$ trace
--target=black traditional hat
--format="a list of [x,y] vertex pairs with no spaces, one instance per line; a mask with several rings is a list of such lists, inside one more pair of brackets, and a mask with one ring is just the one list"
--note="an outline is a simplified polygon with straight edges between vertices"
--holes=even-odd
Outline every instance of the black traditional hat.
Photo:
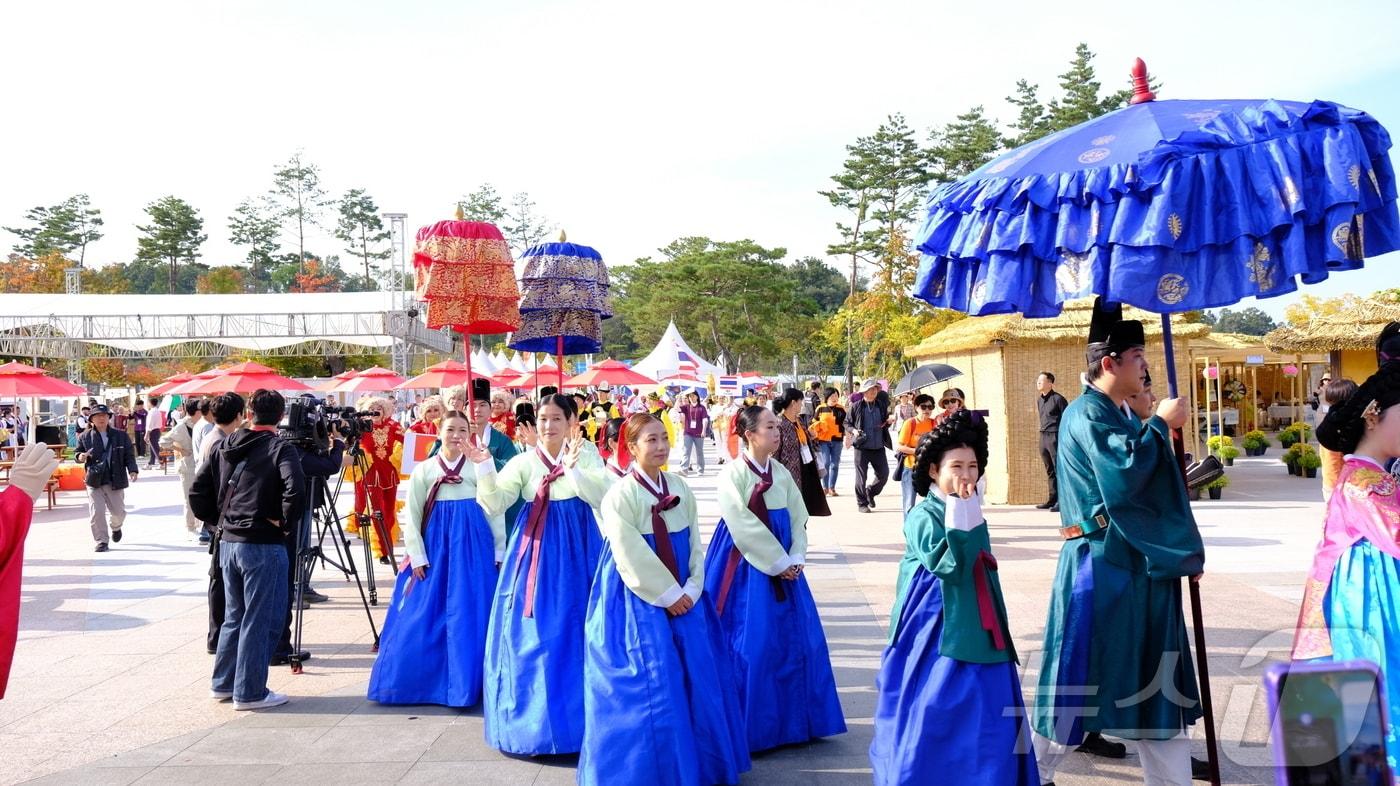
[[490,397],[490,383],[487,379],[473,378],[472,383],[472,398],[476,401],[489,401]]
[[1095,301],[1086,350],[1087,365],[1093,365],[1104,357],[1117,357],[1129,349],[1145,347],[1145,333],[1141,321],[1122,319],[1122,304],[1106,304],[1102,297],[1098,297]]

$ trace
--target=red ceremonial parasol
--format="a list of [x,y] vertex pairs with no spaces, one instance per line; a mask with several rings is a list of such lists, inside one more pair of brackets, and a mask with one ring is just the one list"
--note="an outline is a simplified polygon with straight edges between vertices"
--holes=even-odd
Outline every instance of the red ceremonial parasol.
[[51,377],[42,369],[15,362],[10,362],[0,365],[0,396],[21,398],[60,397],[81,395],[87,392],[86,388],[67,381]]
[[657,385],[658,381],[634,371],[625,364],[611,358],[596,364],[582,373],[568,380],[566,384],[570,387],[579,387],[596,386],[601,384],[633,386],[642,385]]
[[159,396],[164,395],[177,385],[189,381],[193,375],[186,372],[179,372],[167,378],[158,384],[147,389],[144,393],[147,396]]
[[490,223],[463,220],[463,211],[459,204],[456,220],[443,221],[418,229],[413,254],[416,281],[415,296],[427,303],[426,316],[428,329],[449,328],[463,334],[469,409],[473,404],[470,337],[472,333],[488,334],[514,332],[520,327],[519,294],[511,251],[500,230]]
[[342,393],[383,392],[395,389],[406,380],[398,375],[391,370],[376,366],[361,372],[355,373],[350,375],[331,388],[331,392]]
[[332,392],[341,383],[359,373],[354,369],[347,369],[347,370],[333,376],[326,380],[313,384],[312,387],[319,392]]
[[246,361],[222,370],[216,374],[197,382],[193,380],[180,387],[179,392],[185,395],[204,395],[230,392],[239,393],[251,393],[260,389],[284,391],[311,391],[310,387],[298,381],[277,373],[274,369],[251,361]]

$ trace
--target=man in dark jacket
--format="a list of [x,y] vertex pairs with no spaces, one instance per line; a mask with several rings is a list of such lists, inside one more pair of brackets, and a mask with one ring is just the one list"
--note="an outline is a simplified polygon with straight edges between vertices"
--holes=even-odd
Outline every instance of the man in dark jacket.
[[90,497],[90,528],[96,544],[95,552],[109,551],[109,514],[110,518],[110,541],[119,542],[122,537],[121,528],[125,520],[124,490],[138,478],[138,468],[132,443],[126,433],[109,428],[110,410],[103,404],[89,410],[90,427],[78,438],[76,460],[85,466],[85,481]]
[[[889,422],[889,400],[878,380],[871,378],[862,385],[860,397],[852,404],[846,419],[848,441],[855,450],[855,494],[860,512],[869,513],[875,506],[875,498],[883,489],[888,480],[890,470],[886,451],[890,449]],[[867,483],[868,474],[873,468],[875,476],[874,483]]]
[[1058,448],[1058,434],[1061,417],[1068,404],[1066,398],[1054,390],[1055,376],[1051,371],[1042,371],[1037,378],[1037,406],[1039,421],[1039,448],[1041,457],[1047,473],[1049,489],[1047,502],[1035,506],[1039,509],[1047,509],[1058,513],[1058,492],[1056,470],[1056,456]]
[[225,617],[215,657],[211,697],[220,700],[233,698],[235,710],[261,709],[286,703],[287,696],[267,690],[267,673],[281,622],[288,607],[288,556],[286,540],[301,515],[305,500],[304,478],[297,448],[277,437],[276,428],[285,411],[285,401],[277,391],[257,390],[250,399],[254,427],[231,434],[198,473],[189,493],[191,505],[200,521],[219,521],[219,553],[225,589]]

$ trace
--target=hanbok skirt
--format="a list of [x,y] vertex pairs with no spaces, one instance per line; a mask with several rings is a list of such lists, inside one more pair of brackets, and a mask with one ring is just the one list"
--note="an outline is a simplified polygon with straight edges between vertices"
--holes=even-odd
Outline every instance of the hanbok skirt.
[[455,707],[471,707],[481,702],[486,638],[497,574],[493,534],[483,511],[475,499],[445,500],[434,505],[426,532],[425,549],[430,565],[422,582],[414,579],[411,569],[399,572],[369,683],[368,698],[385,704],[436,704]]
[[[589,599],[584,674],[585,733],[578,769],[578,783],[590,786],[627,782],[660,786],[705,786],[738,783],[739,773],[750,769],[743,719],[729,653],[707,592],[688,613],[674,617],[663,608],[645,602],[626,587],[617,570],[610,547],[604,546],[602,561]],[[690,553],[691,529],[669,534],[678,559]],[[680,564],[682,585],[687,579],[687,565]],[[654,535],[643,535],[654,550]]]
[[486,742],[501,751],[523,755],[577,753],[582,745],[584,725],[583,696],[584,630],[590,588],[601,556],[603,540],[591,507],[578,497],[550,502],[538,546],[540,553],[532,618],[523,616],[526,581],[532,553],[527,549],[523,559],[516,559],[533,501],[524,507],[509,540],[491,612],[485,661],[484,716]]
[[891,643],[884,652],[877,680],[877,701],[870,755],[875,785],[886,786],[929,783],[933,773],[937,782],[973,786],[1039,786],[1039,776],[1029,736],[1020,682],[1014,662],[985,664],[962,661],[939,654],[944,621],[941,579],[921,567],[913,574]]
[[[754,752],[842,733],[846,730],[822,625],[805,574],[792,581],[770,577],[741,559],[734,576],[720,620],[724,638],[734,655],[735,676],[746,718],[749,751]],[[706,557],[705,593],[716,604],[733,541],[726,524],[721,520],[713,536]],[[769,511],[773,531],[785,550],[791,548],[791,523],[786,509]],[[776,597],[780,587],[784,599]]]
[[1387,756],[1392,772],[1400,772],[1400,732],[1396,729],[1400,720],[1400,561],[1380,550],[1368,540],[1362,539],[1344,551],[1338,558],[1323,606],[1326,621],[1333,648],[1331,659],[1339,661],[1364,659],[1377,664],[1383,676],[1390,722],[1386,740]]

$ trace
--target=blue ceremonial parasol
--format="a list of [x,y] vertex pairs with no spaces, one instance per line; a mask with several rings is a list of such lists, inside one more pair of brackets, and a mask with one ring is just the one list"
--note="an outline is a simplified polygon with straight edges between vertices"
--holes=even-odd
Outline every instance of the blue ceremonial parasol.
[[564,368],[563,356],[601,352],[601,321],[612,316],[610,284],[606,267],[600,254],[592,247],[568,242],[562,231],[559,242],[537,244],[526,250],[520,259],[526,263],[521,280],[521,327],[512,335],[509,347],[518,351],[553,353],[557,355],[560,369]]
[[[1168,383],[1173,397],[1177,390],[1169,314],[1232,304],[1246,297],[1270,298],[1325,279],[1331,272],[1361,268],[1365,258],[1400,248],[1400,227],[1388,132],[1368,114],[1333,103],[1243,100],[1155,101],[1141,59],[1134,65],[1132,105],[1012,150],[958,181],[933,191],[917,241],[921,258],[914,295],[929,304],[977,315],[1018,312],[1030,317],[1056,316],[1066,300],[1094,295],[1162,314]],[[1191,582],[1206,726],[1214,782],[1219,783],[1197,587]]]

